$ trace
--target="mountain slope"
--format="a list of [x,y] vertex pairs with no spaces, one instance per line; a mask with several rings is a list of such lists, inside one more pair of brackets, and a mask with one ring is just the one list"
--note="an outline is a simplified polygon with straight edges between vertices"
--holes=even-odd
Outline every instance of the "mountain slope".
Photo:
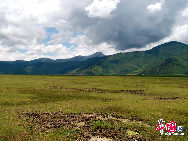
[[[141,51],[125,53],[121,53],[110,56],[102,59],[88,67],[89,66],[85,66],[70,72],[69,74],[76,75],[80,74],[85,75],[129,75],[129,74],[133,75],[140,74],[144,70],[149,68],[165,59],[172,57],[177,57],[185,61],[188,60],[187,58],[188,52],[188,45],[178,42],[173,41],[173,42],[166,43],[158,46],[150,50],[146,51]],[[174,75],[174,72],[169,73]]]
[[0,62],[0,74],[10,74],[19,75],[23,74],[30,75],[60,75],[68,73],[70,71],[80,67],[81,66],[91,64],[94,62],[98,61],[101,58],[97,57],[96,58],[92,58],[85,61],[74,61],[60,62],[56,61],[44,62],[32,61],[16,62]]
[[188,75],[188,63],[182,60],[175,57],[171,57],[173,58],[168,58],[153,66],[145,70],[140,74],[145,75],[161,75],[176,74],[184,74]]
[[188,45],[178,42],[173,41],[173,42],[166,43],[158,46],[150,50],[144,51],[140,51],[124,53],[121,53],[109,56],[104,56],[103,54],[99,53],[89,56],[79,56],[69,59],[63,59],[53,60],[46,58],[37,59],[32,61],[22,61],[22,60],[10,62],[11,61],[4,61],[0,62],[0,74],[16,74],[39,75],[141,75],[139,74],[146,75],[152,75],[165,74],[169,75],[178,74],[188,74]]

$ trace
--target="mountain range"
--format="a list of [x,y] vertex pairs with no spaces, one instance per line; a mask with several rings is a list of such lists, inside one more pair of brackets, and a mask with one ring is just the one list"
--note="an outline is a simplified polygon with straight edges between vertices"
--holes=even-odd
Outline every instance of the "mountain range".
[[68,59],[60,59],[54,60],[47,58],[42,58],[29,61],[18,60],[16,61],[0,61],[0,74],[31,75],[188,75],[188,45],[176,41],[172,41],[167,43],[157,46],[149,50],[114,54],[115,55],[106,56],[99,52],[89,56],[78,56]]

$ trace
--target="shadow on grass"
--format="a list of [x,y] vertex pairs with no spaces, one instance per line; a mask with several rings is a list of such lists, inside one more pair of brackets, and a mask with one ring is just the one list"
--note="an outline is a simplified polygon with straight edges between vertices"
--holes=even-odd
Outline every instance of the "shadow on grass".
[[6,102],[1,101],[0,104],[0,106],[16,106],[31,105],[44,103],[57,102],[63,101],[78,100],[89,101],[96,102],[94,101],[105,102],[110,102],[111,100],[115,101],[116,100],[121,100],[117,98],[115,98],[105,97],[98,94],[91,94],[79,92],[75,92],[71,90],[61,91],[55,91],[47,89],[21,89],[19,93],[21,94],[28,95],[28,94],[33,96],[29,96],[30,101],[24,101],[24,97],[21,101],[19,100],[15,102],[15,99],[14,101]]

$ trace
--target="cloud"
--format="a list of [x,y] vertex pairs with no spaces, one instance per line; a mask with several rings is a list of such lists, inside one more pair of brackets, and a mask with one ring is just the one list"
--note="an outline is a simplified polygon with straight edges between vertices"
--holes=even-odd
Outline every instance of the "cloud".
[[151,4],[147,6],[147,9],[150,10],[148,11],[152,13],[155,12],[163,10],[162,9],[162,5],[164,2],[164,0],[163,1],[155,3],[156,4]]
[[[160,40],[159,41],[147,44],[145,47],[140,49],[141,50],[148,50],[158,45],[168,42],[173,41],[177,41],[182,42],[188,44],[188,33],[187,35],[188,31],[188,25],[184,24],[185,25],[179,25],[174,27],[172,30],[171,34],[167,37]],[[135,48],[133,49],[129,50],[131,51],[140,50]]]
[[[34,0],[30,1],[22,0],[0,0],[0,60],[10,60],[21,59],[28,60],[41,57],[58,58],[67,58],[79,55],[89,55],[98,51],[100,51],[106,54],[113,54],[119,52],[124,52],[134,50],[143,50],[166,41],[175,40],[188,43],[187,33],[188,19],[188,1],[182,0],[141,0],[143,1],[135,0],[58,0]],[[50,28],[56,30],[55,32],[45,30]]]
[[185,9],[184,9],[181,16],[186,17],[188,17],[188,7]]
[[111,16],[112,11],[114,11],[117,7],[117,6],[120,2],[120,0],[94,0],[89,6],[85,7],[85,11],[86,11],[88,16],[91,17],[96,17],[105,18]]
[[188,39],[187,41],[188,37],[188,33],[187,35],[188,31],[188,25],[186,24],[184,25],[180,25],[173,28],[172,33],[169,37],[165,38],[167,42],[168,41],[174,40],[178,41],[183,42],[188,44]]
[[104,42],[99,44],[92,44],[92,42],[89,38],[88,39],[86,35],[79,35],[81,36],[72,37],[70,41],[70,42],[79,45],[77,46],[79,47],[75,48],[75,52],[77,52],[77,55],[83,55],[94,54],[96,52],[102,52],[106,55],[112,55],[112,54],[120,52],[121,51],[116,50],[114,46],[115,45],[109,44]]
[[151,0],[146,0],[142,1],[134,0],[129,1],[125,0],[126,1],[120,1],[116,9],[113,13],[113,17],[105,19],[97,18],[94,19],[85,15],[83,11],[77,11],[72,15],[70,19],[71,19],[70,23],[76,28],[74,29],[79,29],[83,31],[86,35],[91,40],[93,44],[100,44],[104,42],[108,44],[113,44],[117,50],[124,50],[132,48],[141,48],[145,46],[150,43],[159,41],[164,38],[168,37],[171,33],[174,26],[176,26],[176,20],[182,10],[186,7],[188,3],[183,0],[175,1],[177,0],[166,0],[162,9],[156,13],[148,13],[147,6],[151,4]]

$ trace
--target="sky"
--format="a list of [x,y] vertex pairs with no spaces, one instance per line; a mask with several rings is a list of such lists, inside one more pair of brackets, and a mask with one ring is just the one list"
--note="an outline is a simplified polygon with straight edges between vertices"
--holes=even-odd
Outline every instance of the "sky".
[[0,0],[0,61],[29,60],[40,58],[62,59],[69,58],[80,55],[84,56],[92,54],[96,52],[101,52],[106,55],[110,55],[121,52],[126,52],[138,50],[146,50],[166,42],[173,41],[179,41],[188,44],[188,0]]

